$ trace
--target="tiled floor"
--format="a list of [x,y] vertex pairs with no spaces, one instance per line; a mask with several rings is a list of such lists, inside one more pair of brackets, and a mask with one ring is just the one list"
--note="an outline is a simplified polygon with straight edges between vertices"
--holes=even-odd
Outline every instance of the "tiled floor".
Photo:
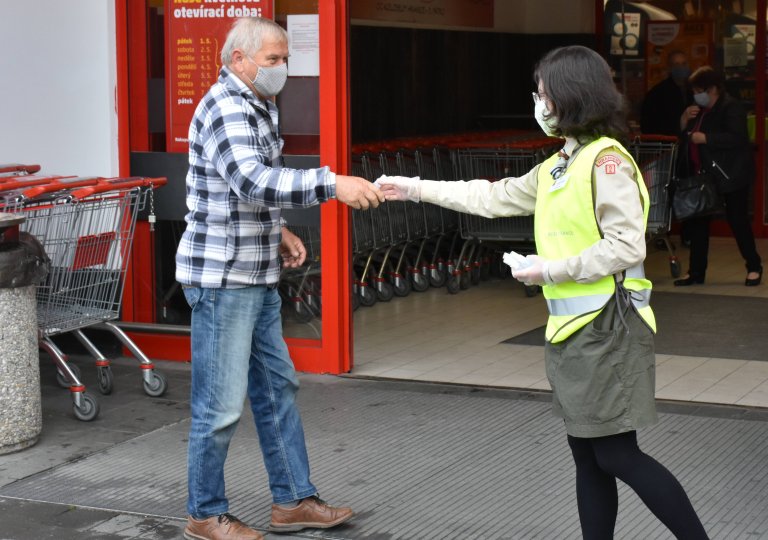
[[[435,289],[356,310],[354,318],[355,364],[352,375],[541,390],[549,390],[543,363],[543,347],[503,344],[503,340],[539,327],[546,322],[546,309],[542,297],[526,298],[521,284],[511,279],[484,282],[456,295],[447,294],[444,289]],[[768,350],[765,362],[715,358],[657,355],[657,399],[764,407],[768,407]],[[650,246],[645,273],[654,282],[654,290],[686,294],[730,295],[768,298],[768,284],[749,288],[743,286],[745,270],[734,241],[730,238],[713,238],[711,242],[709,269],[706,284],[682,289],[673,287],[667,253]],[[688,250],[678,247],[683,273],[687,267]],[[764,257],[768,257],[768,240],[760,240],[757,247]]]

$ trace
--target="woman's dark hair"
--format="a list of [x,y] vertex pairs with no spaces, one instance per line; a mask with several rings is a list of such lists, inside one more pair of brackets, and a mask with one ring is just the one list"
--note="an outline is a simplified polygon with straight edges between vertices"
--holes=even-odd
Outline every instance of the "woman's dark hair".
[[717,88],[719,94],[724,93],[724,77],[710,66],[702,66],[693,72],[688,79],[689,83],[692,88],[699,88],[706,91],[713,86]]
[[573,137],[584,143],[606,135],[624,142],[628,137],[627,112],[625,99],[614,84],[609,66],[599,54],[588,48],[581,46],[568,46],[555,49],[546,54],[538,63],[534,72],[534,79],[537,85],[540,81],[545,92],[555,110],[549,112],[557,118],[556,135]]

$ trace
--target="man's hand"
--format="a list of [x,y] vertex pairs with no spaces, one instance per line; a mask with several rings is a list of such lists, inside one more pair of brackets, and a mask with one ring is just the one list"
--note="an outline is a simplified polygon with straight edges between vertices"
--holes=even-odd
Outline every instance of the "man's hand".
[[279,249],[279,253],[282,259],[284,268],[296,268],[301,266],[305,261],[307,253],[304,245],[300,238],[292,233],[286,227],[282,227],[282,237]]
[[384,202],[384,196],[377,186],[363,178],[336,174],[336,198],[341,202],[348,205],[352,208],[366,210],[370,207],[376,208],[382,202]]
[[381,175],[374,184],[381,188],[381,189],[387,201],[405,201],[420,202],[421,198],[421,185],[419,177],[413,177],[391,176]]

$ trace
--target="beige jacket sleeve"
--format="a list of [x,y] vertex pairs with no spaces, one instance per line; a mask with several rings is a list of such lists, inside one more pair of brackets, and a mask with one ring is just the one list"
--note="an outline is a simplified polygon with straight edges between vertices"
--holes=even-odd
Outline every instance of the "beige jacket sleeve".
[[[629,158],[616,148],[609,148],[600,153],[596,160],[593,172],[595,191],[595,215],[603,235],[602,239],[576,256],[566,259],[549,261],[549,276],[554,283],[572,281],[587,283],[632,267],[643,261],[646,253],[644,217],[641,198],[635,179],[635,170]],[[533,214],[536,206],[538,165],[524,176],[517,178],[508,178],[495,182],[476,180],[451,182],[439,181],[423,181],[421,188],[421,200],[461,212],[474,214],[490,218]]]
[[644,212],[638,187],[635,180],[636,170],[629,157],[616,148],[609,148],[600,153],[595,162],[593,173],[595,193],[595,213],[598,224],[603,234],[603,238],[576,256],[566,259],[549,262],[549,276],[554,283],[569,281],[584,283],[593,282],[605,276],[614,274],[641,263],[645,258],[646,252]]
[[489,218],[516,216],[533,214],[535,206],[537,189],[537,177],[539,165],[520,178],[507,178],[494,182],[483,180],[455,181],[436,181],[424,180],[421,185],[421,200],[464,213],[473,214]]

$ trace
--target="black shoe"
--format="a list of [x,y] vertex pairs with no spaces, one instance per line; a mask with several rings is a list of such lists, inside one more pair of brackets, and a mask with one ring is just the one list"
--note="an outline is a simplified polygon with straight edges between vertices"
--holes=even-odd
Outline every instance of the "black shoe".
[[688,277],[680,279],[674,281],[674,286],[690,286],[696,284],[704,284],[704,278],[696,278],[689,276]]
[[753,279],[747,278],[745,280],[745,286],[756,286],[760,284],[761,283],[762,273],[763,270],[761,265],[761,268],[755,272],[758,273],[758,277]]

